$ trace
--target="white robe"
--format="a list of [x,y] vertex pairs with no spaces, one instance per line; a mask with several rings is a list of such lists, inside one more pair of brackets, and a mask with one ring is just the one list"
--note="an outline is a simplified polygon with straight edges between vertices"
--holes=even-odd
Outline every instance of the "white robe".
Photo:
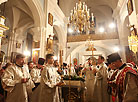
[[41,79],[41,69],[35,67],[35,68],[32,69],[30,73],[31,76],[33,81],[35,82],[33,83],[40,83]]
[[86,74],[85,78],[86,82],[85,80],[85,85],[87,89],[86,92],[86,98],[87,102],[92,102],[93,98],[92,95],[93,97],[93,90],[95,77],[93,73],[92,72],[93,67],[92,67],[88,65],[86,65],[86,66],[82,71],[86,73],[85,76]]
[[[31,96],[32,89],[34,86],[33,82],[32,82],[29,72],[27,64],[26,66],[25,64],[22,68],[15,65],[11,65],[13,66],[8,67],[5,71],[3,76],[2,79],[3,86],[6,91],[8,91],[6,102],[28,102],[28,98],[30,94]],[[25,83],[21,83],[21,79],[23,78],[29,78],[29,81]]]
[[61,77],[60,76],[57,72],[56,68],[52,66],[48,65],[43,69],[41,76],[40,89],[40,94],[39,92],[40,97],[39,95],[39,101],[37,102],[57,102],[59,101],[56,95],[57,95],[56,92],[56,91],[57,86],[55,85],[61,81]]
[[110,96],[107,91],[108,84],[107,83],[107,75],[108,77],[107,72],[107,66],[103,63],[102,63],[99,68],[98,72],[96,73],[94,85],[94,89],[93,98],[94,98],[92,102],[110,102]]

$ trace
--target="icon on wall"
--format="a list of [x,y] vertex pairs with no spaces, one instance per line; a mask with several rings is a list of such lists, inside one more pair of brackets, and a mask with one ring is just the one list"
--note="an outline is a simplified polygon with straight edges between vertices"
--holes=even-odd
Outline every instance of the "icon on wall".
[[133,11],[133,4],[132,0],[128,0],[127,7],[128,9],[128,13],[130,16]]
[[49,23],[52,27],[53,25],[53,16],[50,12],[48,15],[48,25]]
[[50,34],[48,39],[47,37],[46,51],[48,51],[49,54],[53,54],[53,38]]
[[21,43],[16,42],[18,43],[16,43],[16,48],[21,48]]

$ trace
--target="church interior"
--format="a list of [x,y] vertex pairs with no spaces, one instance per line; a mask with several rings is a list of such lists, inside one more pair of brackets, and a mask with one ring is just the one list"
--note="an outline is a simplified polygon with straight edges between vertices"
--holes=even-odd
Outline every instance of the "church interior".
[[[61,63],[65,62],[70,63],[70,55],[71,57],[71,63],[73,63],[73,60],[76,59],[78,64],[82,64],[92,55],[92,51],[86,51],[89,45],[87,43],[90,39],[94,45],[95,50],[94,52],[94,56],[97,60],[97,55],[102,55],[105,57],[111,53],[118,51],[125,62],[130,59],[137,63],[138,55],[137,56],[137,48],[130,47],[134,45],[129,41],[128,37],[131,37],[131,32],[134,32],[137,36],[138,22],[138,6],[137,0],[133,0],[132,4],[128,4],[128,0],[81,0],[82,4],[85,3],[84,6],[86,5],[90,16],[89,19],[90,23],[90,27],[86,24],[85,28],[77,27],[73,26],[71,27],[69,23],[71,22],[70,18],[73,11],[80,0],[69,0],[65,2],[64,0],[33,0],[35,1],[29,0],[13,0],[2,0],[0,5],[1,11],[1,16],[5,17],[4,25],[9,28],[0,36],[5,36],[1,38],[1,51],[5,52],[6,61],[12,60],[16,53],[21,53],[26,55],[29,58],[27,59],[36,61],[40,57],[44,57],[48,53],[53,53],[56,59],[60,60]],[[52,39],[51,45],[48,45],[48,38]],[[92,13],[93,15],[93,25],[92,25]],[[85,21],[81,21],[79,22],[86,23]],[[78,29],[84,29],[81,31]],[[82,26],[78,24],[77,26]],[[132,49],[136,50],[135,52]]]
[[[1,66],[8,62],[14,63],[17,54],[23,54],[26,58],[25,62],[33,61],[34,64],[37,64],[39,58],[46,58],[46,54],[54,54],[54,60],[57,60],[60,67],[64,64],[75,66],[82,66],[89,60],[87,59],[92,59],[94,65],[96,65],[98,61],[98,57],[102,56],[106,59],[108,55],[118,52],[121,57],[123,62],[129,63],[132,62],[138,65],[138,0],[0,0],[0,49],[1,51],[0,56]],[[84,101],[67,101],[70,102],[86,102]],[[66,91],[63,93],[69,93]],[[71,83],[66,82],[70,85]],[[105,59],[105,64],[107,62]]]

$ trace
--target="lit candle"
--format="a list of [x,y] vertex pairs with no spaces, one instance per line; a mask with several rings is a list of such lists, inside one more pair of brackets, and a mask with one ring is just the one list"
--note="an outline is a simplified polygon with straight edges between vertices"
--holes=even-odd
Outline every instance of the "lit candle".
[[72,17],[72,12],[70,14]]
[[81,1],[78,6],[79,11],[81,8]]
[[73,10],[71,10],[72,15],[73,14]]
[[75,9],[74,14],[76,14],[76,10]]
[[86,20],[86,15],[84,15],[84,20]]
[[90,12],[90,9],[88,9],[88,12]]
[[85,5],[85,8],[87,12],[87,5]]
[[89,12],[87,10],[87,14],[89,17]]
[[76,3],[76,11],[78,8],[78,3]]
[[87,13],[89,17],[89,15],[90,9],[88,9]]
[[72,21],[72,16],[71,14],[70,20]]
[[76,10],[75,6],[74,9],[75,10]]
[[92,12],[91,14],[92,18],[92,21],[94,21],[94,17]]
[[68,17],[68,21],[70,21],[70,17]]
[[83,10],[85,10],[85,3],[83,6]]

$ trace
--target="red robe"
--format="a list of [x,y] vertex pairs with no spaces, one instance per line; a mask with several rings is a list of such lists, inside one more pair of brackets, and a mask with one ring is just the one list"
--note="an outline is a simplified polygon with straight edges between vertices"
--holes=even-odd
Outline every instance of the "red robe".
[[132,67],[125,66],[124,67],[117,77],[116,83],[117,87],[116,90],[117,88],[116,92],[117,90],[117,95],[119,99],[119,102],[122,102],[124,97],[124,87],[127,87],[125,85],[125,81],[127,73],[130,73],[134,75],[138,76],[136,71],[131,68]]

